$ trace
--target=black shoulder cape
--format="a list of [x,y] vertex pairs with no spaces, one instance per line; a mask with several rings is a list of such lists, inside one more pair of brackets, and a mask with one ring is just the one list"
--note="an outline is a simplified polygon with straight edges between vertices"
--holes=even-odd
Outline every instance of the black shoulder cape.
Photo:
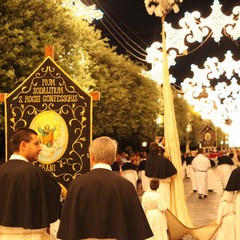
[[227,184],[225,190],[228,191],[235,191],[240,190],[240,167],[237,167],[237,168],[233,170],[230,176]]
[[146,160],[142,160],[142,162],[141,160],[138,168],[138,171],[145,170],[145,168]]
[[170,177],[176,174],[177,172],[176,168],[174,166],[171,161],[161,155],[148,155],[146,162],[145,171],[145,175],[152,178],[157,178],[162,179]]
[[232,157],[226,156],[228,155],[225,155],[218,157],[218,165],[225,164],[234,165],[234,163],[231,158]]
[[0,166],[0,225],[11,227],[22,227],[26,229],[37,229],[49,227],[50,223],[54,222],[58,219],[60,200],[60,194],[61,188],[52,176],[37,166],[35,166],[27,162],[19,160],[10,160]]
[[66,240],[74,240],[88,238],[112,238],[120,240],[141,240],[146,239],[152,236],[152,233],[143,210],[139,199],[133,184],[129,181],[111,171],[104,169],[95,169],[78,177],[70,183],[65,201],[64,202],[59,229],[57,236],[58,238]]
[[135,170],[135,168],[134,164],[130,162],[127,162],[123,164],[122,167],[122,171],[129,170]]

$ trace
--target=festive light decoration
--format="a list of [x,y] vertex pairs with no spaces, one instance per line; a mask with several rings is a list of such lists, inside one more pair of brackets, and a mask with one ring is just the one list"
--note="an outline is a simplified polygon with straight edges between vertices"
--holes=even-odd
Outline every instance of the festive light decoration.
[[[234,137],[231,133],[236,132],[240,132],[239,126],[240,118],[240,86],[237,81],[236,77],[240,77],[240,60],[236,61],[233,59],[233,55],[231,51],[227,51],[225,55],[225,59],[221,62],[215,57],[207,59],[202,70],[195,65],[191,66],[193,74],[193,78],[186,78],[181,85],[184,93],[184,97],[189,104],[194,106],[195,110],[200,113],[203,119],[210,119],[214,125],[220,128],[229,135],[229,146],[239,146],[239,142],[237,143]],[[218,80],[216,84],[211,82],[217,81]]]
[[[236,123],[240,121],[240,99],[238,99],[240,85],[239,87],[236,77],[240,77],[240,62],[233,60],[231,50],[225,54],[225,60],[220,63],[216,57],[208,58],[204,64],[204,68],[199,68],[195,65],[190,66],[193,73],[193,78],[186,78],[181,85],[184,93],[184,97],[190,105],[194,106],[196,111],[199,112],[204,119],[209,119],[217,126],[229,135],[229,146],[240,146],[240,143],[235,142],[232,132],[240,134],[240,130]],[[187,54],[189,44],[196,42],[202,43],[204,39],[213,38],[215,42],[219,42],[222,37],[227,37],[233,40],[237,40],[240,36],[240,6],[234,7],[231,15],[227,16],[221,12],[221,5],[218,0],[214,0],[211,14],[205,18],[201,17],[200,12],[196,11],[192,13],[186,12],[183,17],[179,22],[180,29],[174,29],[170,23],[165,22],[166,44],[168,53],[169,67],[176,65],[175,59],[178,55]],[[148,52],[147,60],[153,65],[151,71],[142,73],[151,75],[151,78],[161,84],[163,82],[161,74],[157,73],[161,67],[158,60],[156,65],[156,59],[161,59],[162,48],[160,42],[157,48],[155,42],[151,47],[152,50]],[[225,79],[226,82],[220,81],[215,86],[211,83],[216,79]],[[154,49],[157,52],[153,53]],[[151,57],[153,56],[160,56],[158,57]]]
[[[147,55],[146,60],[147,62],[152,64],[152,69],[149,71],[142,70],[142,74],[150,79],[155,81],[160,85],[164,84],[163,83],[163,70],[162,72],[163,66],[163,54],[161,50],[158,50],[162,48],[162,44],[158,42],[154,42],[151,46],[151,47],[146,49]],[[172,50],[168,56],[168,62],[169,66],[173,66],[176,64],[175,60],[176,56],[176,52]],[[170,76],[170,83],[174,83],[177,81],[176,80],[171,74]]]
[[103,16],[103,12],[100,10],[99,9],[97,10],[95,5],[87,6],[80,1],[82,0],[64,0],[62,6],[71,10],[72,11],[74,16],[79,17],[91,23],[92,21],[96,19],[97,20],[102,18]]
[[[169,67],[176,65],[175,58],[180,54],[187,55],[189,46],[188,48],[189,43],[197,42],[201,43],[206,37],[211,37],[217,42],[219,42],[223,36],[223,34],[233,40],[237,40],[240,36],[240,6],[233,8],[232,13],[229,17],[225,15],[221,12],[221,5],[218,0],[214,0],[214,2],[211,7],[213,11],[207,18],[202,18],[200,12],[196,11],[192,13],[187,12],[184,14],[184,18],[180,19],[179,24],[181,28],[177,29],[173,28],[170,23],[165,22],[166,42],[166,47],[168,51],[168,55]],[[149,72],[143,71],[143,75],[148,76],[160,84],[162,84],[162,77],[157,68],[161,67],[162,55],[162,44],[155,42],[147,50],[148,55],[146,61],[152,64],[152,68]],[[171,76],[171,82],[174,83],[174,77]]]
[[201,43],[205,37],[211,37],[217,42],[219,42],[223,36],[227,36],[233,40],[237,40],[240,36],[240,30],[239,32],[240,22],[240,6],[233,8],[232,13],[229,17],[225,15],[221,12],[221,5],[218,0],[214,0],[212,7],[211,5],[212,10],[211,14],[206,18],[202,18],[200,12],[196,11],[192,13],[186,12],[183,17],[179,22],[180,29],[174,29],[170,23],[165,22],[166,36],[167,48],[174,50],[178,52],[178,54],[185,54],[188,49],[188,43],[198,42]]

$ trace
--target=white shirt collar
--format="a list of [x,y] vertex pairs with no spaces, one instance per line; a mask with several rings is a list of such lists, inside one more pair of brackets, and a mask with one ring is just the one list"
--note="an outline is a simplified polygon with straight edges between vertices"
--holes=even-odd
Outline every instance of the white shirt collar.
[[20,155],[16,154],[12,154],[9,159],[10,160],[19,160],[29,162],[26,158]]
[[94,165],[92,169],[100,169],[98,168],[110,170],[112,171],[111,166],[105,163],[98,163],[94,164]]

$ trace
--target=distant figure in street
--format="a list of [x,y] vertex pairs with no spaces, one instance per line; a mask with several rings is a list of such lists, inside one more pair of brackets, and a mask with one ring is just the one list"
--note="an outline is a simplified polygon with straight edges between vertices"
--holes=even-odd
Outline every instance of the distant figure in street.
[[210,161],[211,166],[208,170],[207,172],[208,178],[208,192],[213,192],[215,188],[216,178],[214,168],[215,170],[216,165],[215,161],[211,159],[209,159]]
[[147,217],[148,221],[153,232],[153,237],[152,237],[147,240],[168,240],[167,229],[167,222],[165,214],[166,209],[167,211],[167,206],[162,197],[157,191],[157,190],[159,186],[159,179],[152,179],[150,182],[150,190],[147,191],[143,193],[142,198],[142,205]]
[[93,166],[92,170],[76,178],[70,183],[65,201],[63,207],[60,224],[57,236],[60,239],[68,240],[91,239],[106,239],[129,240],[142,240],[153,236],[152,232],[142,207],[136,191],[132,183],[116,173],[112,173],[111,166],[116,156],[117,148],[117,142],[109,137],[102,136],[93,140],[89,148],[90,160]]
[[192,151],[190,152],[189,152],[186,158],[187,170],[187,176],[190,178],[192,189],[193,192],[197,192],[197,185],[196,174],[192,166],[192,161],[196,155],[196,151]]
[[120,175],[121,173],[121,168],[119,155],[117,153],[117,155],[114,161],[111,165],[111,167],[112,171]]
[[217,160],[218,160],[217,168],[218,172],[221,182],[223,189],[225,189],[227,183],[232,171],[234,167],[234,163],[229,155],[228,156],[226,151],[223,151],[223,154],[220,156],[219,156]]
[[164,199],[165,203],[166,203],[168,208],[170,209],[171,202],[170,199],[170,193],[171,181],[173,180],[170,178],[177,174],[177,171],[175,167],[170,160],[166,158],[162,155],[160,155],[160,150],[158,145],[156,142],[152,142],[154,143],[151,143],[149,148],[150,152],[147,157],[146,163],[146,167],[145,172],[146,176],[150,178],[150,180],[153,178],[158,178],[160,181],[160,185],[158,190],[161,195]]
[[208,196],[208,179],[207,172],[210,167],[211,167],[210,160],[203,154],[203,150],[201,147],[199,150],[198,148],[198,153],[196,157],[192,160],[192,166],[196,174],[197,188],[198,196],[200,199]]
[[235,214],[236,212],[235,205],[234,192],[232,192],[224,191],[222,197],[220,198],[218,210],[217,215],[217,222],[220,226],[218,230],[218,232],[216,240],[236,240],[236,218]]
[[149,186],[149,179],[150,178],[146,177],[145,171],[146,161],[146,152],[145,152],[140,155],[141,156],[141,160],[138,168],[138,176],[142,184],[142,189],[144,193],[148,188]]
[[49,230],[50,224],[56,222],[59,216],[60,198],[61,189],[56,180],[47,172],[32,163],[38,160],[38,157],[42,148],[39,141],[37,133],[33,130],[28,128],[20,128],[11,136],[10,145],[13,152],[8,161],[0,166],[0,240],[33,240],[50,240]]
[[122,166],[122,176],[131,182],[136,190],[137,190],[137,184],[138,176],[137,171],[134,165],[131,161],[131,157],[130,154],[127,158],[127,160]]

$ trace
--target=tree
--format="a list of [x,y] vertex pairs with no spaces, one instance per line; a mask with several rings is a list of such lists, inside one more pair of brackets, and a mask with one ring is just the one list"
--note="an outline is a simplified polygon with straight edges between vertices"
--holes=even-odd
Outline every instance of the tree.
[[[87,45],[99,38],[100,34],[86,22],[72,16],[68,10],[61,7],[61,1],[17,0],[13,1],[9,0],[6,1],[1,1],[0,6],[1,15],[0,20],[0,28],[1,32],[0,41],[1,56],[0,63],[1,91],[5,92],[9,92],[27,77],[31,74],[34,69],[42,62],[44,55],[44,47],[49,44],[53,45],[55,49],[55,59],[66,72],[75,77],[76,81],[84,81],[89,83],[93,83],[88,69],[89,63],[89,57],[85,47],[87,40],[91,40]],[[84,39],[87,35],[88,39]],[[84,62],[82,61],[84,57]]]
[[[159,95],[157,86],[154,82],[140,75],[141,68],[125,56],[119,55],[113,52],[100,51],[96,57],[101,64],[101,68],[97,68],[95,73],[98,77],[95,89],[101,91],[101,101],[94,103],[94,119],[93,123],[94,135],[97,136],[104,134],[114,136],[118,139],[129,138],[133,135],[135,136],[135,140],[139,142],[145,138],[154,138],[156,134],[155,120],[159,111],[158,100]],[[104,66],[108,66],[108,74],[106,74],[107,69],[104,69]]]

